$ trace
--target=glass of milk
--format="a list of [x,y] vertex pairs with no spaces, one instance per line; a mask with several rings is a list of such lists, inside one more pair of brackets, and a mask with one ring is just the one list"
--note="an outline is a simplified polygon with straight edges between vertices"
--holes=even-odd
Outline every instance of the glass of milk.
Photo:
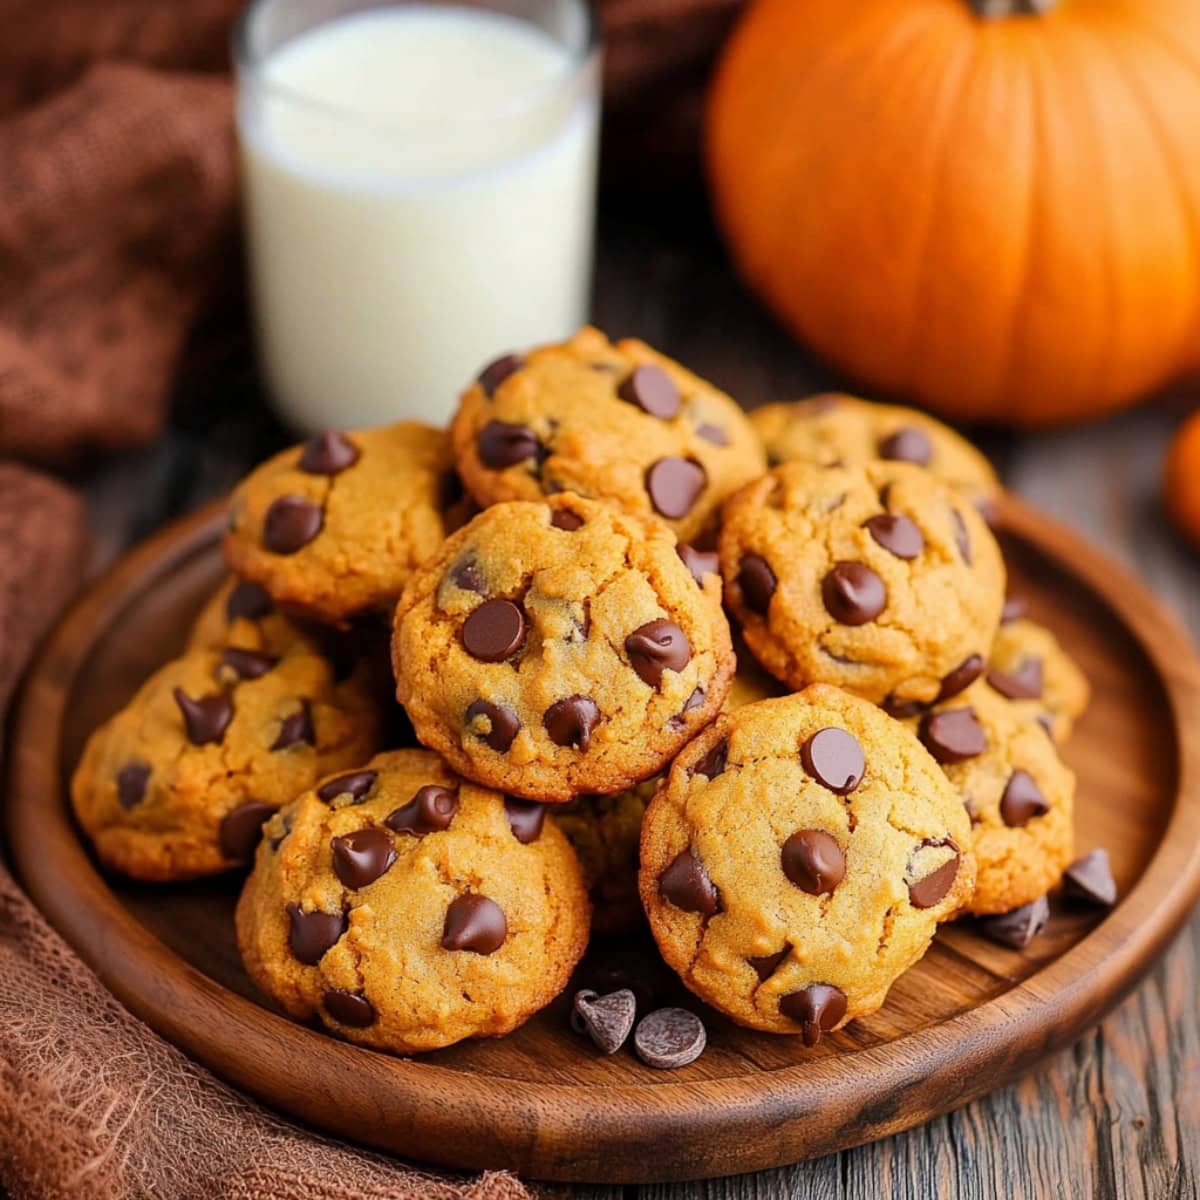
[[235,34],[238,126],[242,156],[245,215],[260,359],[277,409],[299,431],[367,426],[409,417],[441,425],[449,419],[461,391],[485,363],[504,352],[565,337],[587,320],[592,261],[600,54],[595,19],[587,0],[457,0],[451,3],[392,0],[253,0]]

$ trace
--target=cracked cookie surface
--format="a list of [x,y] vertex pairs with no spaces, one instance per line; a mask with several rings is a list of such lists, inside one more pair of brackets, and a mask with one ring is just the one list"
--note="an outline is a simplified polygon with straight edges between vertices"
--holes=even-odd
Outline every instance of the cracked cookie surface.
[[456,460],[464,482],[481,506],[508,500],[530,500],[565,490],[609,502],[628,512],[664,519],[682,540],[692,541],[713,526],[724,497],[766,469],[762,448],[741,409],[728,396],[640,341],[629,339],[613,344],[597,329],[585,328],[569,341],[494,362],[464,394],[450,431]]
[[701,586],[679,557],[672,532],[664,526],[568,493],[539,502],[512,502],[487,508],[414,574],[397,607],[392,647],[397,692],[422,742],[443,754],[460,773],[483,784],[536,800],[565,801],[579,794],[614,794],[652,776],[722,708],[734,666],[729,629],[720,605],[719,580],[709,573]]
[[718,552],[728,600],[751,650],[767,670],[796,689],[816,681],[836,685],[887,707],[895,715],[967,687],[982,672],[1002,613],[1005,570],[995,538],[974,508],[922,469],[905,463],[877,462],[854,468],[823,468],[800,463],[784,464],[742,489],[726,502]]
[[212,874],[249,861],[264,821],[279,807],[312,785],[321,774],[361,760],[376,749],[377,718],[368,692],[360,685],[336,683],[328,661],[301,648],[280,657],[234,647],[223,650],[193,650],[163,667],[143,685],[127,706],[90,736],[70,788],[75,814],[104,866],[142,880],[169,881]]
[[262,586],[278,604],[334,625],[343,625],[360,613],[389,610],[414,568],[438,548],[445,535],[447,487],[452,474],[448,438],[442,432],[412,421],[348,434],[327,433],[277,455],[253,471],[236,489],[231,502],[231,525],[223,543],[225,558],[236,575]]
[[578,861],[560,830],[541,805],[515,801],[461,779],[435,753],[404,749],[379,756],[358,770],[322,782],[271,819],[236,911],[237,939],[248,972],[259,988],[301,1021],[317,1015],[333,1032],[361,1044],[402,1054],[432,1050],[468,1038],[507,1034],[561,992],[588,941],[588,905]]
[[801,1034],[809,1044],[848,1021],[877,1010],[895,979],[924,954],[939,922],[952,918],[968,901],[975,881],[969,822],[960,800],[930,755],[909,731],[874,706],[836,688],[817,684],[796,695],[763,701],[721,716],[679,756],[646,813],[641,842],[640,892],[662,955],[693,992],[740,1024],[771,1032]]

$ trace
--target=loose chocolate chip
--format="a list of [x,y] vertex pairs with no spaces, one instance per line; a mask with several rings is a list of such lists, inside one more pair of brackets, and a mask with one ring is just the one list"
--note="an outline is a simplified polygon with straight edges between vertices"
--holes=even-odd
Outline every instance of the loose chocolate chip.
[[468,951],[484,955],[492,954],[503,945],[507,935],[507,923],[503,911],[492,899],[480,894],[469,893],[458,897],[449,905],[444,923],[442,946],[451,951]]
[[263,544],[271,552],[282,555],[290,555],[298,551],[314,539],[323,528],[323,513],[320,507],[302,496],[286,495],[275,500],[266,511],[263,529]]
[[720,911],[720,899],[718,891],[703,865],[691,849],[684,849],[663,871],[659,880],[659,892],[663,899],[684,911],[695,912],[710,916]]
[[719,575],[719,561],[716,553],[700,551],[686,543],[680,543],[677,547],[678,556],[689,570],[698,584],[703,586],[705,575]]
[[1101,848],[1094,850],[1071,864],[1063,876],[1064,892],[1068,897],[1106,908],[1115,905],[1117,898],[1117,887],[1111,871],[1109,856],[1107,850]]
[[117,773],[116,780],[117,795],[120,806],[127,810],[133,808],[143,800],[152,771],[151,767],[143,762],[137,761],[128,763]]
[[724,429],[711,423],[703,423],[696,428],[697,436],[714,445],[721,447],[727,447],[730,443],[728,435]]
[[502,383],[523,366],[523,359],[519,355],[510,353],[498,358],[486,366],[479,374],[478,380],[488,398],[491,398]]
[[965,521],[961,513],[956,509],[950,509],[955,528],[956,545],[963,560],[967,565],[972,565],[972,554],[970,538]]
[[980,930],[991,940],[1015,949],[1022,949],[1028,946],[1047,924],[1050,913],[1048,901],[1044,895],[1029,903],[1009,912],[985,918],[980,921]]
[[1008,596],[1004,602],[1001,619],[1002,623],[1010,623],[1025,617],[1027,610],[1027,603],[1022,597]]
[[495,470],[502,470],[529,459],[540,459],[542,446],[535,432],[528,427],[491,420],[481,431],[477,440],[478,455],[485,466]]
[[226,694],[215,694],[193,699],[177,687],[173,691],[174,698],[181,712],[189,741],[196,745],[220,742],[234,715],[233,702]]
[[682,1008],[663,1008],[649,1014],[638,1023],[634,1035],[634,1047],[639,1058],[648,1066],[658,1069],[673,1069],[685,1066],[696,1060],[704,1050],[707,1040],[705,1027],[696,1015]]
[[368,828],[331,839],[334,872],[346,887],[359,890],[371,884],[389,870],[396,860],[396,853],[391,836],[381,830]]
[[883,610],[887,602],[887,592],[883,580],[870,568],[860,562],[844,561],[836,564],[825,576],[822,586],[824,605],[831,616],[841,624],[859,626],[874,620]]
[[324,992],[323,1003],[327,1014],[340,1024],[355,1028],[364,1028],[373,1024],[376,1018],[376,1011],[369,1001],[362,995],[342,989],[329,989]]
[[780,1014],[800,1025],[804,1044],[809,1047],[816,1046],[820,1042],[822,1034],[831,1031],[844,1018],[847,1008],[847,997],[841,990],[831,985],[817,983],[782,997],[779,1003]]
[[1017,769],[1012,773],[1004,790],[1000,803],[1000,814],[1006,825],[1013,827],[1023,827],[1029,820],[1045,815],[1049,810],[1049,804],[1033,779],[1025,770]]
[[929,705],[917,700],[901,700],[890,694],[883,702],[881,706],[888,715],[898,720],[905,720],[919,716],[927,710]]
[[691,776],[702,775],[711,780],[716,778],[724,772],[726,768],[728,752],[728,740],[723,740],[718,743],[705,755],[691,767],[690,772]]
[[913,427],[903,427],[880,441],[878,448],[879,456],[885,460],[909,462],[921,466],[927,466],[932,457],[933,449],[930,438],[923,430]]
[[451,582],[460,589],[482,595],[486,594],[487,588],[476,561],[470,558],[465,558],[458,561],[451,569],[449,575]]
[[747,554],[741,559],[737,579],[737,584],[747,608],[760,615],[766,615],[777,585],[777,579],[770,566],[764,558],[756,554]]
[[543,724],[552,741],[557,745],[577,749],[585,753],[589,749],[592,732],[600,719],[600,709],[590,697],[575,695],[555,702],[546,711],[543,718]]
[[1021,661],[1013,672],[1003,672],[993,669],[988,671],[987,680],[990,686],[1002,695],[1011,700],[1030,699],[1038,699],[1042,696],[1044,688],[1043,667],[1042,660],[1038,657],[1028,656]]
[[623,380],[618,389],[618,396],[623,400],[640,408],[649,415],[668,421],[678,415],[681,405],[681,399],[678,389],[667,372],[657,366],[646,365],[637,367]]
[[504,803],[507,822],[516,840],[522,844],[530,844],[538,840],[544,827],[546,809],[543,804],[506,797]]
[[848,795],[860,785],[865,769],[865,761],[861,745],[853,735],[840,728],[826,727],[813,734],[801,747],[801,759],[806,773],[823,786],[838,795]]
[[326,803],[330,803],[342,795],[350,795],[356,804],[362,803],[378,778],[377,771],[368,770],[344,774],[336,777],[317,789],[318,798]]
[[305,912],[295,903],[288,903],[286,909],[289,920],[289,947],[293,956],[303,964],[311,966],[317,964],[324,953],[336,943],[348,928],[348,920],[343,913],[332,914],[319,911]]
[[257,679],[272,670],[278,663],[278,657],[234,647],[228,647],[222,652],[221,665],[230,669],[240,680]]
[[839,844],[831,835],[822,830],[809,829],[794,832],[783,845],[781,853],[782,868],[789,881],[810,895],[831,894],[845,876],[845,857]]
[[316,736],[312,720],[310,701],[303,700],[299,709],[288,716],[282,722],[278,736],[271,747],[271,751],[279,751],[297,744],[315,745]]
[[764,982],[771,977],[782,963],[790,956],[791,946],[786,943],[781,950],[774,954],[757,957],[750,957],[746,960],[755,971],[760,982]]
[[958,872],[959,858],[957,847],[949,840],[926,839],[920,847],[949,845],[954,851],[953,856],[929,874],[919,880],[909,883],[909,894],[912,905],[919,909],[927,909],[939,903],[950,891]]
[[974,654],[967,658],[944,677],[936,702],[942,702],[957,696],[973,683],[983,673],[986,664],[982,655]]
[[420,788],[408,804],[396,809],[384,820],[384,824],[394,832],[416,837],[420,837],[449,828],[459,807],[459,798],[456,791],[437,785],[425,785]]
[[573,999],[571,1018],[572,1029],[588,1036],[602,1053],[610,1055],[620,1049],[627,1039],[633,1027],[637,1005],[633,990],[623,989],[604,995],[585,989],[577,992]]
[[309,440],[305,445],[299,460],[299,468],[307,473],[330,476],[335,475],[355,464],[360,456],[359,450],[344,434],[334,431],[326,431]]
[[907,516],[884,513],[873,516],[866,521],[865,525],[875,542],[898,558],[909,560],[919,557],[925,546],[924,538],[919,527]]
[[552,527],[569,532],[573,532],[581,528],[584,523],[583,518],[568,509],[560,508],[552,511],[551,522]]
[[691,648],[687,636],[679,626],[664,619],[656,619],[639,627],[625,639],[624,646],[632,667],[641,680],[649,686],[657,689],[666,670],[681,672],[691,659]]
[[921,741],[940,764],[952,764],[961,762],[983,753],[987,748],[987,737],[972,708],[963,708],[928,714],[921,721],[918,732]]
[[688,514],[707,483],[707,476],[703,467],[695,461],[676,457],[668,457],[657,460],[646,472],[646,488],[655,509],[659,514],[669,519],[681,518]]
[[478,606],[468,617],[462,629],[462,637],[465,648],[473,657],[483,662],[494,663],[506,660],[520,649],[524,642],[526,631],[526,622],[520,608],[511,601],[503,599],[490,599]]
[[238,619],[260,620],[273,610],[273,604],[269,595],[260,585],[246,581],[241,581],[230,592],[226,605],[226,617],[229,624]]
[[469,723],[481,717],[489,722],[489,732],[478,734],[490,748],[499,753],[507,752],[521,727],[521,722],[511,710],[484,700],[479,700],[472,703],[467,710],[466,716]]
[[225,859],[238,862],[246,861],[250,859],[259,840],[263,824],[277,811],[272,806],[256,801],[249,801],[228,813],[221,822],[218,835],[219,845]]

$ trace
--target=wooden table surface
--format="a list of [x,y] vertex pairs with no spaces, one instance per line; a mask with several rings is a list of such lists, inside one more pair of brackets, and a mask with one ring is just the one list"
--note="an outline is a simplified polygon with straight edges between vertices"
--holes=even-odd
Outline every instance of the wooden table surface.
[[[1108,1197],[1186,1200],[1200,1195],[1200,912],[1140,988],[1084,1040],[1020,1082],[922,1128],[828,1158],[760,1174],[675,1186],[575,1189],[580,1200],[699,1200],[882,1198]],[[650,212],[608,212],[604,218],[596,285],[595,321],[612,335],[639,335],[746,402],[795,397],[838,382],[750,300],[733,276],[705,219],[662,202]],[[241,307],[234,301],[198,331],[180,382],[170,432],[153,448],[106,464],[82,481],[89,495],[99,569],[133,541],[228,487],[254,462],[286,441],[264,407],[250,357]],[[1200,557],[1182,547],[1167,527],[1156,501],[1161,455],[1187,396],[1174,406],[1161,404],[1082,430],[1026,437],[991,435],[980,437],[1008,485],[1132,567],[1200,640]]]

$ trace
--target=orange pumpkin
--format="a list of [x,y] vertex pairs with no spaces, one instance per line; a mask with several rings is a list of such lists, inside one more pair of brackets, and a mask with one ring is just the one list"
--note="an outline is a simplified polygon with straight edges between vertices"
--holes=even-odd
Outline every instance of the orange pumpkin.
[[720,62],[708,108],[707,157],[718,216],[744,277],[796,333],[873,389],[919,399],[953,417],[1035,426],[1088,418],[1128,404],[1200,361],[1200,0],[757,0],[737,27]]
[[1182,534],[1200,549],[1200,411],[1197,411],[1184,423],[1173,440],[1166,460],[1164,482],[1164,502],[1169,513]]

